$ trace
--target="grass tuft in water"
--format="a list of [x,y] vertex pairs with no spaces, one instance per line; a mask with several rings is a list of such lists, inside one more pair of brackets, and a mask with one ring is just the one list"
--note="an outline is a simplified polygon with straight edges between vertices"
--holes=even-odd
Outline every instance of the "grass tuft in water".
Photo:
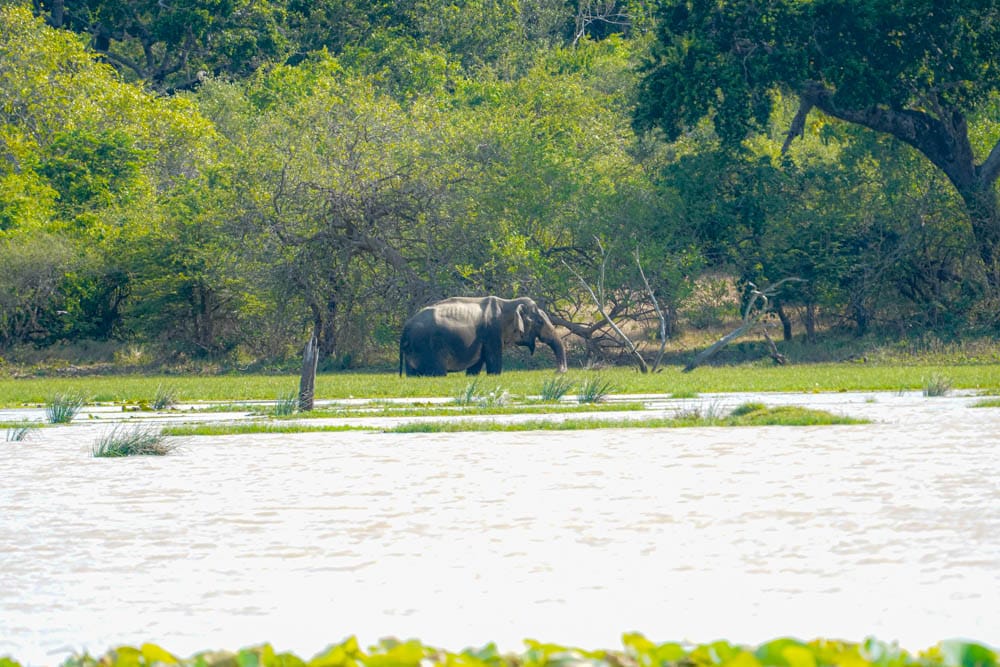
[[577,401],[580,403],[599,403],[604,401],[612,389],[612,385],[611,381],[599,376],[584,379],[577,395]]
[[[383,430],[386,433],[439,433],[477,431],[511,432],[549,430],[576,430],[638,428],[676,428],[706,426],[802,426],[867,424],[866,420],[835,415],[824,411],[792,406],[782,406],[754,411],[738,417],[721,417],[714,414],[702,415],[696,411],[673,418],[659,417],[632,419],[573,418],[562,420],[531,420],[516,422],[505,422],[466,420],[430,421],[407,423]],[[717,409],[709,408],[707,412],[712,413]]]
[[178,390],[174,387],[166,386],[158,384],[153,399],[149,405],[155,410],[167,410],[175,406],[177,401]]
[[934,374],[924,383],[923,395],[927,397],[942,397],[947,395],[952,389],[952,381],[947,377],[940,374]]
[[758,402],[747,402],[738,406],[730,413],[732,417],[739,417],[764,410],[768,410],[765,404]]
[[564,375],[557,375],[546,380],[541,387],[540,395],[541,401],[555,402],[560,400],[567,394],[574,384],[573,381]]
[[293,414],[298,410],[299,402],[298,394],[295,390],[279,394],[271,411],[271,415],[279,417],[284,416],[289,416]]
[[176,445],[165,442],[165,436],[160,428],[147,425],[140,425],[130,426],[116,425],[97,440],[92,449],[93,457],[120,457],[146,455],[166,455],[175,449]]
[[212,423],[204,424],[171,426],[163,429],[163,434],[171,436],[216,436],[262,434],[285,434],[327,432],[362,431],[372,431],[372,428],[346,424],[332,425],[298,424],[277,424],[266,422],[252,422],[250,423]]
[[464,406],[474,405],[476,402],[480,385],[480,379],[476,378],[475,380],[466,384],[464,388],[455,396],[454,401],[457,405]]
[[995,408],[1000,407],[1000,398],[993,398],[989,399],[983,399],[973,404],[972,407],[983,408]]
[[6,441],[11,442],[15,442],[24,441],[35,429],[39,428],[39,424],[28,422],[9,424],[6,431]]
[[54,424],[66,424],[71,422],[84,405],[85,400],[80,394],[56,394],[47,401],[45,411],[47,422]]

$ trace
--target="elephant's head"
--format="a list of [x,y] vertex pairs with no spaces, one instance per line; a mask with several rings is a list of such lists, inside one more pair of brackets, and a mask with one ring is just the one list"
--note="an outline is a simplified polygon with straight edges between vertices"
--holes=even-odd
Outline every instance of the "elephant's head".
[[551,348],[556,357],[559,372],[565,372],[567,368],[566,356],[564,347],[559,336],[547,314],[530,298],[525,297],[520,299],[515,299],[516,306],[514,310],[514,315],[508,322],[504,334],[505,342],[511,342],[528,348],[531,354],[534,354],[536,340],[540,340]]

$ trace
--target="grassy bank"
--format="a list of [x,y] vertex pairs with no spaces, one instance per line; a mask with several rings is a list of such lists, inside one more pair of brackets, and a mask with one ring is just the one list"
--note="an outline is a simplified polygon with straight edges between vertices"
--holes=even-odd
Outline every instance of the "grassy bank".
[[[856,363],[781,366],[753,366],[703,367],[685,375],[678,367],[669,367],[656,374],[642,375],[631,369],[616,368],[598,371],[571,370],[566,376],[575,384],[570,393],[576,392],[585,380],[598,375],[610,382],[611,393],[649,393],[686,395],[721,392],[794,392],[922,390],[933,377],[946,378],[953,389],[972,389],[987,393],[1000,393],[1000,364],[879,365]],[[296,375],[231,375],[145,376],[137,375],[0,379],[0,405],[9,406],[44,403],[56,394],[82,395],[92,402],[152,402],[159,391],[168,386],[178,402],[271,400],[298,387]],[[445,378],[401,378],[392,373],[341,373],[318,375],[316,382],[317,399],[412,397],[454,397],[471,381],[465,374],[453,374]],[[553,376],[552,371],[515,371],[496,377],[481,377],[483,387],[501,387],[514,396],[539,395],[544,383]]]

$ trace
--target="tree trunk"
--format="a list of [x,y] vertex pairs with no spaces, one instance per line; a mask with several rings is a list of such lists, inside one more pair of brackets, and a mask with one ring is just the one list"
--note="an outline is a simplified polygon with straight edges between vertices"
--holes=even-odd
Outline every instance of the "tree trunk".
[[300,411],[312,411],[314,403],[314,395],[315,379],[318,361],[318,349],[316,336],[312,335],[309,340],[304,349],[303,358],[303,365],[301,373],[298,406]]
[[971,227],[978,247],[978,253],[984,264],[988,285],[995,290],[1000,287],[1000,205],[993,183],[986,183],[984,187],[963,191],[961,194],[970,218]]
[[793,337],[792,322],[779,301],[775,300],[773,303],[773,308],[777,315],[781,323],[782,327],[783,340],[786,342],[792,341]]
[[811,343],[814,342],[816,333],[816,308],[815,303],[810,302],[806,304],[803,318],[807,341]]

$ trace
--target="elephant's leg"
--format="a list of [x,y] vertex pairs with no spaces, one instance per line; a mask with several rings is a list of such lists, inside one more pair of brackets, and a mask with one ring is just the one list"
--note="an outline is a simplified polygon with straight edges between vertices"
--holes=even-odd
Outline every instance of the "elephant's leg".
[[466,369],[466,375],[478,375],[483,367],[484,363],[482,356],[472,365]]
[[501,349],[498,344],[497,346],[488,346],[492,349],[487,349],[487,346],[484,346],[482,355],[478,364],[485,364],[487,375],[497,375],[501,374],[502,368],[502,358]]

